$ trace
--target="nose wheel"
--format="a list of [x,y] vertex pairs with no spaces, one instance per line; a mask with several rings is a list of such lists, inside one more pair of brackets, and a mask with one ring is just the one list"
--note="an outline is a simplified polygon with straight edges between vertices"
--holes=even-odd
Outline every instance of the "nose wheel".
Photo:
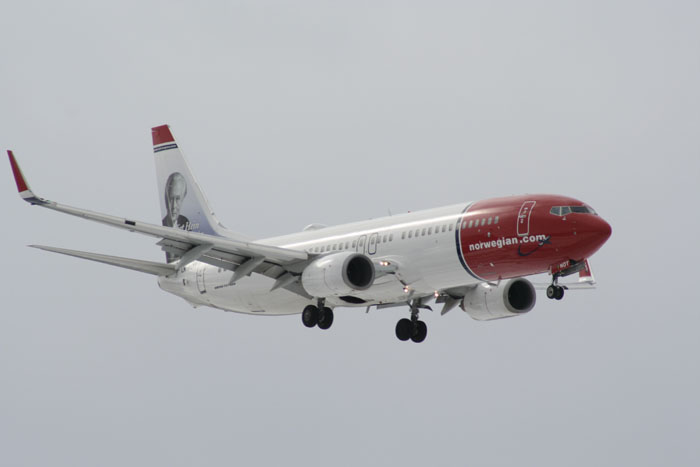
[[547,287],[546,294],[549,299],[553,299],[560,300],[564,297],[564,287],[555,284],[551,284],[548,288]]

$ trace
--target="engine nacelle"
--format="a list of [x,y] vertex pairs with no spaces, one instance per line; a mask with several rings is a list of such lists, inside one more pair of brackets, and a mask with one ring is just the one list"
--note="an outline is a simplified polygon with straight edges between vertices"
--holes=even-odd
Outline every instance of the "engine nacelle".
[[307,266],[302,273],[301,282],[304,289],[313,297],[321,297],[349,295],[354,292],[368,289],[374,283],[375,269],[371,260],[365,255],[353,252],[341,252],[325,256],[317,259]]
[[516,316],[529,312],[534,306],[536,302],[536,295],[534,287],[528,280],[520,278],[512,279],[506,283],[495,286],[484,283],[480,284],[465,295],[461,305],[462,309],[474,319],[483,321]]

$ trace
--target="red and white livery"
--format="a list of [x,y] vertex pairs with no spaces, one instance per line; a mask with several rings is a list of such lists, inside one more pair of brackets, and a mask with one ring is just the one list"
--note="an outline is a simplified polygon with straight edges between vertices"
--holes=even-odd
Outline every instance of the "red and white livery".
[[[36,196],[28,185],[11,150],[7,152],[20,196],[32,204],[158,238],[158,244],[166,254],[166,262],[160,263],[52,247],[32,245],[37,248],[156,275],[161,289],[179,296],[194,306],[208,306],[228,311],[266,315],[301,314],[305,326],[327,329],[332,325],[334,307],[378,307],[408,306],[410,316],[397,322],[396,335],[400,340],[424,341],[428,326],[418,318],[421,310],[440,303],[442,315],[458,306],[476,320],[488,320],[522,315],[535,307],[535,286],[525,277],[546,272],[553,278],[546,290],[548,298],[561,299],[566,288],[590,287],[595,283],[588,260],[611,236],[611,226],[584,202],[565,196],[543,194],[514,196],[482,200],[331,227],[310,225],[301,232],[274,238],[251,239],[226,229],[215,216],[187,164],[167,124],[152,129],[162,220],[158,225],[67,206]],[[578,273],[578,283],[560,284],[559,278]]]

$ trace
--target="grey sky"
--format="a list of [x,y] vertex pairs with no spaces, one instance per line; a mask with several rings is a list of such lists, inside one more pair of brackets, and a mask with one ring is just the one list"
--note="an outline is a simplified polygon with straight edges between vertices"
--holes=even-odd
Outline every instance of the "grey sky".
[[156,260],[163,256],[152,240],[25,205],[19,200],[6,162],[0,205],[5,214],[2,286],[5,306],[0,314],[0,462],[4,465],[480,465],[696,465],[700,459],[700,342],[696,285],[700,159],[700,3],[688,1],[568,2],[35,2],[0,4],[0,149],[13,149],[37,194],[69,204],[154,222],[160,219],[149,128],[170,123],[219,218],[230,228],[259,238],[295,231],[312,222],[334,224],[492,196],[533,192],[563,193],[587,201],[613,225],[613,236],[591,262],[600,286],[594,292],[568,293],[563,302],[551,303],[540,293],[535,310],[521,318],[479,324],[462,312],[424,314],[429,336],[421,346],[398,342],[392,329],[405,310],[370,312],[340,309],[331,331],[304,329],[299,316],[266,318],[190,308],[185,302],[160,291],[151,277],[25,248],[36,243]]

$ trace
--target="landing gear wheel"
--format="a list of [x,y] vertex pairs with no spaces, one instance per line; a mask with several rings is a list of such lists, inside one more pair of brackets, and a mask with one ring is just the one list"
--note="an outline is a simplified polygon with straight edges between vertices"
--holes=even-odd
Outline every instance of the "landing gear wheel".
[[331,327],[334,317],[333,310],[325,306],[319,314],[318,327],[325,330]]
[[411,340],[416,343],[419,343],[424,341],[427,335],[427,325],[422,321],[418,321],[415,323],[414,332],[412,336],[411,335]]
[[550,285],[547,289],[546,293],[548,298],[551,299],[561,300],[563,298],[564,294],[564,289],[562,286],[554,285]]
[[302,315],[302,321],[305,326],[311,328],[315,326],[319,323],[319,309],[315,306],[309,305],[304,308]]
[[560,286],[559,286],[556,288],[556,292],[554,298],[557,300],[561,300],[564,296],[564,288]]
[[410,338],[413,333],[413,324],[410,319],[404,318],[399,320],[396,326],[396,335],[398,339],[402,341],[406,341]]

